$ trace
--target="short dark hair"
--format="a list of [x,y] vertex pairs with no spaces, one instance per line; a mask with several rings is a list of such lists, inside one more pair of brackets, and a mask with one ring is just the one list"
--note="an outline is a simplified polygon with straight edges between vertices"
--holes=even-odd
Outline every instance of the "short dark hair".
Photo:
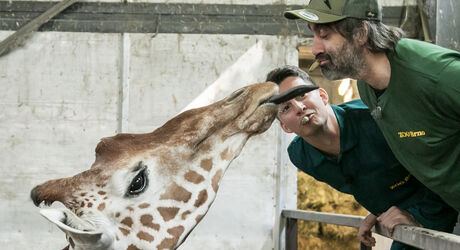
[[388,53],[394,52],[396,45],[401,38],[405,36],[404,31],[400,28],[388,26],[379,21],[360,19],[350,17],[336,22],[324,24],[317,24],[314,26],[328,26],[332,28],[342,35],[347,41],[352,42],[357,38],[366,34],[366,26],[367,28],[367,40],[365,46],[370,52],[375,53],[383,52]]
[[267,74],[266,81],[270,81],[275,83],[279,85],[279,84],[287,78],[292,76],[301,78],[303,80],[307,83],[311,83],[312,85],[317,86],[317,85],[309,75],[304,71],[298,67],[290,65],[286,65],[274,69]]

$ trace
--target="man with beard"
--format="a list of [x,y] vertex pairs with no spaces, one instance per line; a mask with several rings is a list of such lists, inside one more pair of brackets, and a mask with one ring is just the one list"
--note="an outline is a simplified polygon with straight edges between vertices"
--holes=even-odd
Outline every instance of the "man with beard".
[[[395,225],[402,224],[413,225],[446,232],[451,232],[455,224],[458,213],[444,202],[440,197],[424,186],[412,176],[395,158],[367,108],[360,100],[355,100],[335,106],[328,103],[328,96],[325,90],[317,87],[313,81],[304,71],[294,66],[284,66],[273,70],[267,76],[267,80],[278,84],[280,93],[287,93],[291,89],[302,85],[311,86],[312,91],[294,97],[279,104],[279,111],[277,117],[283,130],[288,133],[294,133],[298,135],[291,143],[288,148],[289,158],[297,168],[318,180],[326,183],[340,191],[353,195],[358,202],[371,212],[364,220],[358,232],[358,238],[365,244],[369,246],[375,245],[375,239],[370,236],[370,231],[378,220],[391,234]],[[398,242],[394,242],[391,249],[413,249],[408,246]]]
[[403,38],[403,33],[400,29],[388,27],[381,22],[382,12],[377,0],[311,0],[305,9],[284,12],[286,18],[293,19],[299,18],[309,22],[309,26],[313,33],[313,52],[324,76],[331,80],[346,78],[358,79],[358,87],[361,99],[370,109],[371,113],[396,157],[408,171],[455,209],[460,212],[460,53],[421,41]]

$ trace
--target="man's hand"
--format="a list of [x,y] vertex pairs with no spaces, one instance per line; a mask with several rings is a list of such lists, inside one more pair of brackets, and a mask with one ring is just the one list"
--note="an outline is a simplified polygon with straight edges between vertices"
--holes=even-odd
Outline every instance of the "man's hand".
[[359,228],[358,234],[358,238],[361,242],[367,246],[371,247],[375,246],[376,241],[374,237],[371,236],[371,231],[372,227],[376,224],[377,220],[376,216],[372,214],[369,214],[362,222]]
[[412,215],[405,210],[400,209],[395,206],[393,206],[384,213],[382,213],[378,218],[377,216],[377,221],[385,228],[386,228],[390,235],[391,236],[392,236],[394,229],[395,226],[400,224],[417,226],[420,227],[424,227],[420,223],[416,221]]

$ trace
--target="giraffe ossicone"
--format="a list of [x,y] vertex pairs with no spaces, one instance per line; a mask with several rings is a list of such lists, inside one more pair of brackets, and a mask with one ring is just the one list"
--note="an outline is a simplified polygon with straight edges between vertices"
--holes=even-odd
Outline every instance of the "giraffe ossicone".
[[31,198],[36,206],[49,205],[56,201],[60,202],[66,207],[60,208],[41,208],[40,213],[64,232],[69,242],[67,249],[85,249],[89,250],[104,249],[175,249],[181,244],[206,213],[214,200],[221,179],[232,160],[238,156],[249,137],[266,131],[271,125],[276,116],[277,105],[265,102],[279,91],[277,85],[270,82],[249,85],[234,92],[222,100],[207,106],[186,111],[173,118],[151,133],[141,134],[120,134],[102,139],[96,147],[96,158],[90,169],[71,177],[47,181],[31,190]]

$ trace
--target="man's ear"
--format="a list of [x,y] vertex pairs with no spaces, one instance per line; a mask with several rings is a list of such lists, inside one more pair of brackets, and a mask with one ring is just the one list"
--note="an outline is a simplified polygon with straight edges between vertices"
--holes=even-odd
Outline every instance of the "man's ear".
[[327,93],[323,88],[319,88],[319,90],[318,88],[319,94],[324,104],[325,105],[329,104],[328,103],[329,98]]
[[286,123],[283,123],[280,119],[280,125],[284,132],[285,131],[287,133],[293,133],[293,131],[288,128],[285,124]]
[[363,28],[361,29],[357,29],[354,33],[354,39],[357,45],[362,46],[366,44],[368,39],[369,29],[368,25],[367,23],[363,23]]

